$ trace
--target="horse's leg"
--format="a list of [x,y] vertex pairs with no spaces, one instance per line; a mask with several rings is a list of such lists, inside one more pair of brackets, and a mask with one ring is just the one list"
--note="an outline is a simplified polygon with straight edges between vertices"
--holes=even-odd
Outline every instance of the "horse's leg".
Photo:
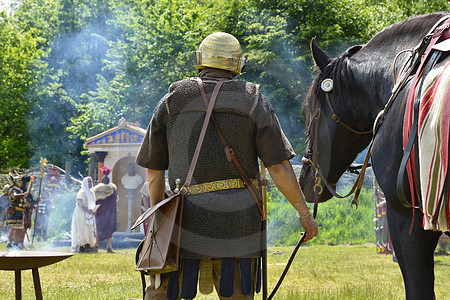
[[403,276],[405,288],[406,299],[435,299],[434,290],[434,251],[436,247],[441,233],[437,232],[423,230],[421,226],[421,222],[422,215],[417,211],[412,232],[410,235],[410,226],[412,222],[412,210],[396,207],[398,205],[392,205],[392,201],[387,200],[387,214],[389,230],[397,259]]
[[[387,198],[387,215],[390,234],[394,249],[404,280],[406,298],[409,300],[414,299],[434,299],[434,252],[441,232],[426,231],[421,227],[422,221],[422,214],[416,210],[413,230],[410,236],[410,230],[413,213],[412,209],[403,207],[397,197],[396,188],[396,181],[403,153],[403,118],[405,107],[407,89],[404,89],[397,97],[403,101],[394,102],[381,127],[375,139],[372,155],[373,168],[379,184]],[[404,185],[407,198],[411,201],[409,195],[409,186],[405,176]]]

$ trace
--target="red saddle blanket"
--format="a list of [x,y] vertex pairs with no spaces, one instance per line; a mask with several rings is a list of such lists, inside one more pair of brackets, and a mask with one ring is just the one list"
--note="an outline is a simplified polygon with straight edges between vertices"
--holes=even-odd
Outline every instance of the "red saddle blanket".
[[[403,145],[406,146],[413,119],[413,101],[417,96],[421,99],[418,118],[418,130],[419,180],[421,195],[420,203],[424,217],[422,225],[427,230],[434,230],[449,231],[450,217],[450,209],[449,202],[450,191],[448,186],[449,176],[448,172],[449,162],[450,108],[450,61],[448,57],[447,59],[435,66],[427,75],[422,84],[421,95],[417,95],[418,89],[411,91],[405,112],[403,135]],[[416,175],[414,163],[414,153],[412,153],[407,168],[413,202],[417,205],[418,201],[413,184],[413,179]],[[419,75],[418,81],[422,80]]]

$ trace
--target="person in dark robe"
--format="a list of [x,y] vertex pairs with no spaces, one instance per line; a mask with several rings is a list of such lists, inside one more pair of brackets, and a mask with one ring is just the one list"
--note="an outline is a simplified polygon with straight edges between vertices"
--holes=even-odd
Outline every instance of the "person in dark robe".
[[107,248],[107,253],[114,253],[112,246],[112,234],[118,229],[117,218],[117,188],[115,184],[111,183],[107,176],[110,172],[109,168],[103,171],[102,182],[95,186],[93,189],[96,201],[96,205],[100,205],[97,210],[96,215],[97,245],[103,240],[106,240]]

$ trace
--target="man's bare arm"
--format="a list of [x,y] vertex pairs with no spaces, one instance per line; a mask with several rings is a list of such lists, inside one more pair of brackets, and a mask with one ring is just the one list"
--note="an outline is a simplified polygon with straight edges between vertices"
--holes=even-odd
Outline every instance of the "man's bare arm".
[[164,199],[165,187],[165,171],[163,170],[158,170],[148,169],[148,178],[149,186],[148,184],[150,198],[150,202],[152,206],[156,204]]
[[271,177],[278,189],[288,200],[298,212],[299,216],[299,220],[307,235],[305,241],[309,240],[318,235],[318,226],[315,220],[310,213],[305,201],[303,193],[299,185],[291,164],[286,160],[279,163],[268,167]]

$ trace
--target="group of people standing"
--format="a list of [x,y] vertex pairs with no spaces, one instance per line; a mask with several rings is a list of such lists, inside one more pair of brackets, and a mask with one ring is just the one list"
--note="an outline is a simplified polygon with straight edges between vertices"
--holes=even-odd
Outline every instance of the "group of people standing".
[[[27,237],[30,242],[36,237],[36,241],[47,241],[50,229],[50,214],[54,207],[51,197],[51,190],[44,187],[39,189],[39,195],[35,198],[31,193],[32,182],[34,178],[29,176],[21,176],[16,172],[10,172],[9,177],[9,184],[3,185],[3,193],[0,197],[0,240],[7,240],[7,248],[20,250],[25,248],[24,242]],[[117,187],[109,181],[108,174],[112,171],[108,168],[104,168],[102,182],[93,187],[92,177],[83,178],[82,186],[76,197],[76,204],[72,220],[72,252],[88,252],[97,251],[99,242],[106,240],[107,252],[113,253],[112,244],[112,233],[118,229],[117,216]],[[33,226],[32,238],[29,230]]]
[[76,198],[76,206],[73,214],[72,225],[72,252],[97,252],[99,243],[104,240],[106,240],[107,253],[114,253],[112,246],[112,234],[118,229],[117,216],[117,188],[115,184],[111,183],[108,176],[111,171],[108,167],[103,168],[103,176],[101,182],[94,187],[92,177],[84,177],[81,188],[78,192]]
[[49,232],[49,214],[53,208],[53,204],[50,198],[49,191],[42,189],[43,193],[35,199],[31,193],[31,188],[33,179],[28,176],[20,176],[15,172],[10,172],[9,177],[10,184],[3,185],[3,193],[0,199],[0,237],[7,234],[8,240],[7,248],[12,249],[23,249],[25,237],[27,236],[27,231],[31,228],[32,224],[33,211],[36,211],[34,221],[34,229],[33,236],[36,235],[38,240],[42,239],[47,240]]

